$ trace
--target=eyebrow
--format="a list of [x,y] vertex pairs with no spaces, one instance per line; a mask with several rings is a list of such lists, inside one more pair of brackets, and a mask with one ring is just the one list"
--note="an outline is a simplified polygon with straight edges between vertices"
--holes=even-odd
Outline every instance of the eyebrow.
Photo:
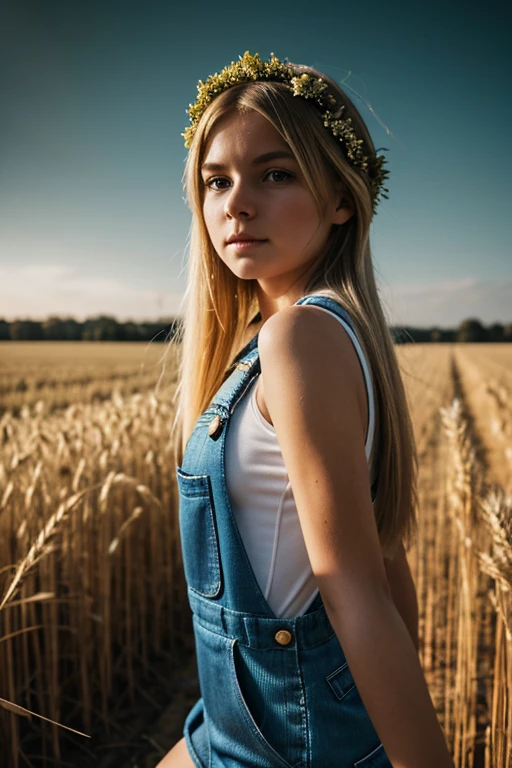
[[[276,159],[287,159],[296,160],[293,154],[286,150],[277,150],[262,154],[253,160],[251,164],[254,165],[261,164]],[[221,171],[225,169],[224,165],[220,163],[210,163],[203,163],[201,170],[217,171]]]

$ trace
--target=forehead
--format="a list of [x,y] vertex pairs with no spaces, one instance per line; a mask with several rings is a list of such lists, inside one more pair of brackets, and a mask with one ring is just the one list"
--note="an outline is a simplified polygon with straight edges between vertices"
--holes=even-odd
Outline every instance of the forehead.
[[210,134],[205,147],[204,156],[204,161],[218,162],[227,160],[246,159],[266,151],[277,150],[287,150],[293,158],[288,145],[271,123],[263,116],[252,110],[241,115],[237,112],[226,115],[219,119]]

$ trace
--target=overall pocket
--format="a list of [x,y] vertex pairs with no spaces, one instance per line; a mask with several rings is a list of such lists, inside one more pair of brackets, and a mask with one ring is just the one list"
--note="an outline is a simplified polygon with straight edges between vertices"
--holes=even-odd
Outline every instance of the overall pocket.
[[[267,754],[268,758],[273,766],[281,766],[281,768],[293,768],[293,765],[286,760],[268,740],[257,723],[255,715],[244,692],[244,678],[238,666],[244,663],[240,651],[240,647],[236,638],[231,641],[230,667],[234,685],[235,694],[238,700],[240,710],[249,728]],[[264,689],[259,695],[265,695]],[[291,728],[290,723],[285,726]]]
[[254,768],[293,768],[273,748],[260,731],[248,709],[240,689],[234,662],[234,646],[238,640],[219,633],[205,626],[194,616],[194,628],[198,671],[201,693],[203,701],[205,722],[207,726],[211,758],[208,768],[239,768],[239,766],[250,766]]
[[206,597],[214,597],[219,594],[222,584],[218,538],[210,477],[206,475],[192,475],[177,467],[176,472],[179,494],[179,520],[182,551],[186,581],[189,587]]

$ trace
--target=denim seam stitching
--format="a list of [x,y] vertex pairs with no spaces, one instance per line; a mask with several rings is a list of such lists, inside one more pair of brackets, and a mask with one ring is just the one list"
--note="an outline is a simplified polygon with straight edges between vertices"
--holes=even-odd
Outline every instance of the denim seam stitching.
[[326,679],[329,680],[334,676],[337,674],[346,667],[348,666],[348,663],[346,662],[343,664],[331,673],[328,675]]
[[[309,754],[309,731],[308,712],[306,704],[306,692],[304,683],[303,674],[300,664],[298,644],[295,644],[295,649],[296,665],[298,672],[298,678],[300,687],[301,697],[303,704],[299,703],[301,714],[302,731],[304,748],[301,758],[301,762],[304,768],[309,768],[310,763]],[[305,762],[304,759],[304,752],[305,754]]]

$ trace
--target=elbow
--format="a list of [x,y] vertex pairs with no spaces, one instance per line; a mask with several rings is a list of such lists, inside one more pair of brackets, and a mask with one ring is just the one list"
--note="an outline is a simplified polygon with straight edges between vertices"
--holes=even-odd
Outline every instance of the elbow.
[[344,618],[356,615],[364,614],[377,608],[393,606],[395,608],[392,595],[388,584],[380,581],[373,582],[363,585],[347,585],[333,584],[332,579],[319,585],[320,592],[328,615],[332,623],[331,617],[336,618]]
[[388,584],[375,583],[375,584],[335,590],[328,587],[320,590],[327,614],[330,622],[343,645],[347,635],[360,638],[369,632],[377,632],[382,620],[386,621],[390,620],[392,614],[400,617],[399,621],[404,625],[418,654],[419,654],[418,620],[417,612],[411,611],[409,605],[407,611],[401,610],[394,599]]

